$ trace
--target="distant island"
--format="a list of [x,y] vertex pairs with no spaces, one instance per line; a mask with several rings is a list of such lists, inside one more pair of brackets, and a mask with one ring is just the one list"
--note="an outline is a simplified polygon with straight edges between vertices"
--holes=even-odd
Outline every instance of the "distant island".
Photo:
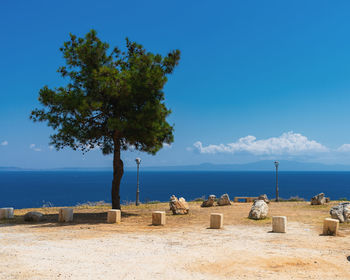
[[[196,165],[157,166],[141,166],[141,171],[274,171],[275,169],[273,161],[265,160],[261,161],[243,164],[220,164],[204,163]],[[301,162],[293,161],[285,161],[281,160],[279,170],[282,171],[350,171],[350,165],[343,165],[339,164],[333,165],[328,165],[320,163]],[[72,167],[58,168],[36,169],[32,169],[17,167],[0,167],[0,172],[3,171],[112,171],[111,167]],[[135,171],[137,168],[128,166],[124,169],[127,171]]]

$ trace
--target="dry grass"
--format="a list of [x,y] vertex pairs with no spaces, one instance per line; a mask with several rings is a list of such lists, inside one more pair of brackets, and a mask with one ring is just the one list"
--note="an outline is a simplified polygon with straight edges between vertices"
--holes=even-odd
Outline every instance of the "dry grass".
[[[168,203],[142,204],[136,207],[135,205],[124,205],[122,208],[122,222],[118,227],[118,231],[134,231],[157,230],[164,231],[175,230],[180,227],[183,230],[190,230],[194,227],[208,227],[210,213],[218,212],[224,214],[224,225],[246,225],[263,226],[271,224],[271,217],[280,215],[287,216],[288,221],[302,223],[317,227],[321,227],[323,220],[329,216],[329,211],[332,206],[338,203],[334,201],[326,205],[320,206],[311,206],[309,202],[271,202],[269,205],[269,213],[268,218],[259,221],[251,220],[247,218],[252,203],[234,203],[230,206],[218,206],[207,208],[200,208],[201,202],[190,202],[190,213],[187,215],[172,215]],[[13,225],[20,224],[29,224],[23,221],[23,215],[29,211],[38,211],[44,214],[44,221],[34,226],[37,228],[46,228],[62,226],[66,226],[77,227],[87,225],[91,226],[101,231],[117,230],[115,225],[106,224],[107,211],[111,208],[109,204],[98,204],[96,205],[81,205],[74,207],[74,222],[69,224],[61,224],[57,223],[59,207],[52,207],[15,210],[15,219],[2,221],[0,223],[8,223]],[[151,227],[151,212],[155,210],[166,211],[167,217],[167,225],[164,227]],[[343,234],[350,235],[350,224],[341,224],[340,228]]]

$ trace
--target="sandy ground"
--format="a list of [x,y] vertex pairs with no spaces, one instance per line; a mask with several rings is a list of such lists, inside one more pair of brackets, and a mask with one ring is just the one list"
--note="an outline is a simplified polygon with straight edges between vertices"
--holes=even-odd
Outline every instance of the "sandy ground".
[[[284,234],[271,233],[271,218],[264,221],[251,221],[246,218],[251,204],[240,203],[232,206],[201,209],[198,204],[191,204],[191,214],[186,216],[173,216],[167,211],[167,225],[163,227],[150,226],[151,211],[156,209],[163,210],[168,209],[166,204],[152,205],[141,208],[127,207],[123,214],[123,222],[117,226],[104,223],[107,208],[76,208],[75,223],[62,225],[55,222],[57,209],[39,209],[47,214],[44,222],[37,224],[30,224],[22,222],[22,215],[29,210],[16,211],[16,220],[0,224],[0,279],[350,279],[350,262],[346,259],[350,254],[350,229],[348,225],[342,225],[340,235],[336,237],[321,235],[323,217],[328,217],[329,206],[312,207],[304,203],[276,203],[270,205],[270,216],[285,214],[289,217],[288,232]],[[224,212],[224,229],[218,230],[207,229],[210,212]]]

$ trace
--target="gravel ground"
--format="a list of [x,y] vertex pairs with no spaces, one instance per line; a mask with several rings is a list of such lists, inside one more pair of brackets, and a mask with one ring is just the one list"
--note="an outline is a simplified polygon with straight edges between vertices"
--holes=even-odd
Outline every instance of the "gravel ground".
[[0,279],[163,279],[310,279],[350,279],[350,262],[346,259],[350,254],[350,241],[348,236],[333,237],[320,235],[319,229],[313,226],[296,222],[289,222],[287,234],[270,233],[271,227],[267,225],[225,225],[224,229],[214,230],[198,225],[171,228],[167,227],[144,227],[136,232],[118,230],[119,225],[79,225],[57,226],[51,223],[38,225],[28,224],[11,225],[4,224],[0,225]]

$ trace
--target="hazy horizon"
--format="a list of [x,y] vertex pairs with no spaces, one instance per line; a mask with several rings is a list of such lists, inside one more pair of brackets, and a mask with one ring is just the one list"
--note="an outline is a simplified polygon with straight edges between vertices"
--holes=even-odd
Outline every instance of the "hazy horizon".
[[[141,166],[141,172],[148,171],[239,171],[268,171],[275,172],[275,167],[273,162],[265,160],[266,161],[260,161],[242,164],[223,164],[203,163],[195,165],[179,165],[157,166]],[[293,161],[280,161],[279,172],[290,171],[302,171],[309,172],[317,171],[324,172],[343,171],[350,172],[350,165],[332,164],[327,165],[320,163],[309,163]],[[0,171],[72,171],[76,170],[78,171],[83,170],[90,171],[113,171],[112,166],[104,167],[76,167],[68,166],[56,168],[25,168],[18,166],[0,166]],[[136,171],[136,167],[126,167],[124,171]]]

